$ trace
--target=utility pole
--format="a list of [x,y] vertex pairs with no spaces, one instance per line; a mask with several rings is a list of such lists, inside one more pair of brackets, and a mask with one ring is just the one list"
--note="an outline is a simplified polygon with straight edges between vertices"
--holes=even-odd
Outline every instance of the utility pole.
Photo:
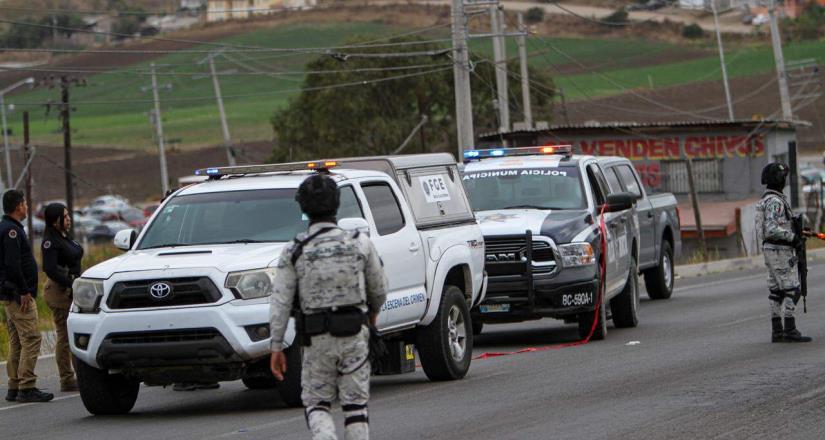
[[505,39],[503,33],[504,32],[503,13],[496,4],[489,9],[491,22],[492,40],[493,46],[498,108],[499,118],[499,131],[504,132],[509,131],[510,124],[507,67]]
[[208,61],[211,74],[218,107],[225,147],[229,166],[236,166],[236,161],[234,152],[231,141],[228,125],[224,108],[219,80],[216,71],[214,63],[214,54],[209,54]]
[[[69,89],[70,87],[70,79],[66,76],[62,76],[60,81],[61,89],[61,115],[64,143],[64,162],[65,180],[66,202],[67,208],[71,216],[74,212],[74,191],[72,167],[71,144],[71,138],[70,115],[71,114]],[[72,222],[70,228],[70,235],[73,235],[74,229],[74,222]]]
[[13,183],[12,172],[10,149],[8,138],[8,131],[6,113],[6,106],[4,96],[4,94],[0,94],[0,117],[2,120],[3,140],[4,146],[4,156],[6,165],[7,183],[7,188],[11,188]]
[[524,122],[529,130],[533,128],[533,120],[531,104],[528,63],[526,45],[526,39],[527,29],[524,23],[523,13],[519,12],[517,15],[519,31],[521,34],[517,39],[520,63],[520,71],[524,117]]
[[474,137],[470,80],[470,67],[467,41],[466,16],[464,12],[464,0],[452,0],[452,36],[455,98],[457,134],[458,142],[458,153],[457,160],[462,162],[464,149],[474,149]]
[[162,186],[163,195],[167,193],[169,189],[168,171],[165,153],[165,143],[163,131],[159,96],[155,64],[151,63],[152,90],[154,103],[154,120],[159,150],[159,156]]
[[[23,130],[24,142],[23,146],[24,152],[24,160],[27,165],[25,172],[25,197],[28,203],[32,204],[32,176],[30,160],[31,160],[30,143],[29,111],[25,111],[23,114]],[[28,237],[30,245],[32,244],[33,236],[33,219],[31,214],[27,216]]]
[[783,120],[789,121],[793,121],[793,115],[788,86],[781,40],[776,14],[776,0],[771,0],[768,9],[772,43],[777,73],[777,77],[780,94]]
[[731,121],[735,120],[733,106],[729,84],[722,40],[721,36],[721,32],[719,27],[718,14],[716,3],[719,0],[710,0],[714,21],[721,68],[723,78],[723,82],[729,117]]
[[570,124],[569,120],[568,109],[567,109],[565,93],[563,88],[558,88],[558,93],[560,97],[562,105],[562,113],[565,120],[565,124],[569,125]]
[[701,217],[701,213],[699,210],[699,203],[694,180],[692,158],[687,155],[684,140],[680,140],[680,155],[685,158],[686,169],[688,184],[688,189],[691,203],[694,214],[694,218],[699,238],[700,251],[703,261],[707,261],[709,256],[707,246],[704,230]]

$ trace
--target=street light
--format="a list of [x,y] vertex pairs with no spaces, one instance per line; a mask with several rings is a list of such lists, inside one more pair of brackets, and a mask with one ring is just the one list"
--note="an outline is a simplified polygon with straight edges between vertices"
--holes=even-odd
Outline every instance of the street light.
[[[4,89],[0,90],[0,119],[2,119],[2,126],[7,179],[7,187],[10,188],[13,186],[13,181],[8,132],[6,115],[5,94],[15,89],[25,85],[33,87],[35,80],[32,76],[23,80],[19,81]],[[2,185],[2,178],[0,178],[0,185]]]

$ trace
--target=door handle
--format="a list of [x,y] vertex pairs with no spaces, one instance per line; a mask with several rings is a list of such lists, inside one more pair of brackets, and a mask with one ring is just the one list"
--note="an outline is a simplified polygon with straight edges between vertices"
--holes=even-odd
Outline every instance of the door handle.
[[416,252],[420,249],[420,245],[417,243],[414,242],[410,244],[409,248],[408,248],[410,252]]

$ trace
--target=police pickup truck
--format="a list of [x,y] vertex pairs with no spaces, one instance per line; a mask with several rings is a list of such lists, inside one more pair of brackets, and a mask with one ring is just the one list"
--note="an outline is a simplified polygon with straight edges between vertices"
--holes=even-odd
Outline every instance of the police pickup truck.
[[388,299],[379,316],[378,329],[388,344],[389,355],[375,363],[378,373],[391,374],[415,370],[415,347],[425,374],[432,380],[458,380],[468,372],[473,347],[470,308],[482,302],[485,290],[483,238],[463,187],[455,160],[446,153],[198,170],[197,174],[209,176],[207,181],[180,189],[165,200],[140,234],[126,230],[115,236],[115,245],[127,253],[90,268],[74,284],[74,301],[68,323],[82,401],[92,414],[128,413],[136,401],[141,381],[151,386],[184,382],[206,383],[241,379],[248,388],[277,388],[286,404],[300,406],[301,347],[296,342],[292,322],[285,337],[289,364],[284,382],[277,382],[268,371],[269,347],[269,298],[273,274],[281,249],[308,225],[293,197],[299,185],[311,172],[328,172],[340,185],[339,227],[369,234],[384,262],[388,281]]
[[[466,152],[462,178],[484,235],[489,283],[485,300],[472,310],[474,331],[479,333],[484,323],[514,322],[550,317],[578,323],[580,336],[584,339],[593,329],[592,339],[603,339],[607,331],[606,321],[612,317],[615,327],[636,327],[639,300],[638,275],[640,268],[644,269],[651,297],[669,297],[673,287],[673,252],[680,249],[675,197],[666,195],[653,206],[641,187],[637,176],[626,159],[616,158],[599,160],[593,156],[574,156],[569,145],[506,149],[472,150]],[[602,246],[602,214],[607,246]],[[604,283],[604,298],[600,301],[600,287]],[[599,263],[604,255],[604,277]]]

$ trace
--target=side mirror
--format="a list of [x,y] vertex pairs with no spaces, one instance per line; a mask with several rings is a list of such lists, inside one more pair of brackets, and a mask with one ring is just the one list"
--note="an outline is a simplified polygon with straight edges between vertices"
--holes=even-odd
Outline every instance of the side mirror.
[[342,229],[346,231],[357,231],[368,236],[370,235],[370,230],[369,223],[365,219],[356,217],[354,218],[346,218],[338,220],[338,226]]
[[621,192],[623,193],[612,194],[608,195],[606,204],[607,206],[605,212],[615,212],[620,211],[627,210],[632,208],[636,200],[635,195],[629,192]]
[[127,229],[117,232],[113,241],[115,247],[122,250],[126,251],[130,250],[132,246],[135,242],[137,238],[137,232],[133,229]]

